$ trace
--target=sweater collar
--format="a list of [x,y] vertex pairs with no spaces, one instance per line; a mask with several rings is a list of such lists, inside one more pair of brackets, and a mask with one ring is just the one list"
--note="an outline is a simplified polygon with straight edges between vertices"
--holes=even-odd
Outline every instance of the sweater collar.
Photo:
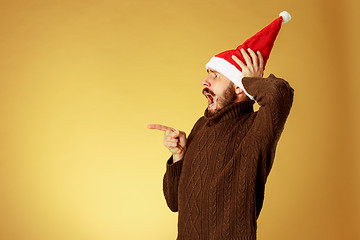
[[253,112],[254,112],[253,107],[254,101],[250,100],[246,101],[244,101],[236,103],[226,106],[214,114],[213,115],[209,115],[209,113],[207,109],[205,110],[204,115],[205,119],[210,123],[215,123],[217,122],[235,118],[238,118],[248,113]]

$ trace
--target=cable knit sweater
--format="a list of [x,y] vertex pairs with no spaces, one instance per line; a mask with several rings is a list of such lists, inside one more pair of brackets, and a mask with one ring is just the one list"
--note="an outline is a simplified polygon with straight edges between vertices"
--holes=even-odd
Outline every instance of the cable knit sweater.
[[207,112],[197,121],[188,137],[186,151],[182,160],[173,163],[172,157],[167,161],[166,170],[163,181],[163,189],[166,201],[171,210],[178,213],[178,240],[237,239],[256,240],[257,220],[263,204],[265,184],[273,163],[277,143],[282,132],[293,101],[293,90],[285,80],[276,78],[272,73],[268,78],[243,78],[242,82],[247,92],[254,97],[260,106],[258,111],[254,112],[253,107],[254,101],[246,101],[233,104],[225,107],[210,117]]

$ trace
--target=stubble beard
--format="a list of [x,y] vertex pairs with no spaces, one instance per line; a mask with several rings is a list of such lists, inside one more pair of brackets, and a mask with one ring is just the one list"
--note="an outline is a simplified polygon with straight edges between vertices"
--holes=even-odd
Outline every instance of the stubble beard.
[[[218,106],[213,110],[206,109],[207,115],[210,116],[211,116],[218,112],[225,107],[229,105],[233,104],[236,99],[236,95],[234,89],[234,83],[230,81],[229,85],[222,95],[218,97],[216,104]],[[205,87],[203,91],[213,93],[208,89],[206,88]]]

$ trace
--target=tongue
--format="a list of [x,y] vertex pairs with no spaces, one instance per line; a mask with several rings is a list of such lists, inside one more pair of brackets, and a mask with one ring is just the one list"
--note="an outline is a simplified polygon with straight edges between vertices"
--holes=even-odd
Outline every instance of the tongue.
[[212,96],[210,95],[208,95],[209,102],[209,106],[210,105],[214,103],[214,100]]

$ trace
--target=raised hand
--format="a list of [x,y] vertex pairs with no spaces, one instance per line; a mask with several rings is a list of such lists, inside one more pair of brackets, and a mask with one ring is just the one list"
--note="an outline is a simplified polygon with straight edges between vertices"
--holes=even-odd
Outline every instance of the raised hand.
[[148,127],[150,129],[154,129],[164,131],[164,144],[166,148],[168,148],[173,155],[173,162],[176,162],[182,159],[185,152],[186,144],[186,133],[182,131],[177,130],[173,128],[169,127],[159,124],[149,124]]
[[255,52],[251,49],[249,48],[247,49],[250,54],[250,57],[243,48],[242,50],[241,48],[241,52],[246,62],[246,65],[238,58],[234,55],[232,57],[235,62],[242,68],[242,73],[244,77],[262,77],[263,75],[263,66],[264,62],[261,54],[259,50],[255,55]]

